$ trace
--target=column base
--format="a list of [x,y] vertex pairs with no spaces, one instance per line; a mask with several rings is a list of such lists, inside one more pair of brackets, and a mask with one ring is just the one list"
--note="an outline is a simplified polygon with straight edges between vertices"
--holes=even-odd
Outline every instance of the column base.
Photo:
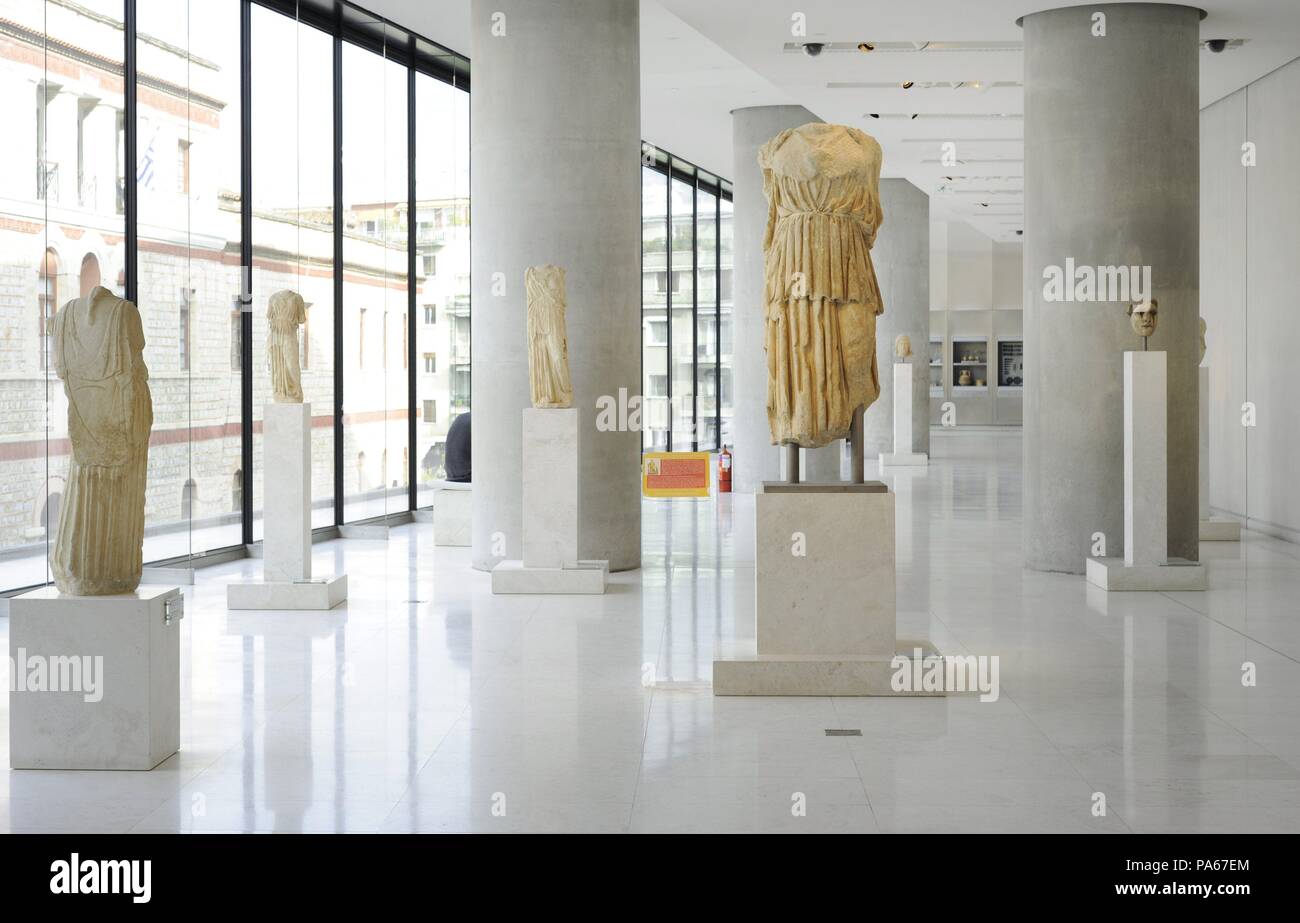
[[1086,558],[1086,582],[1108,591],[1202,591],[1207,589],[1207,571],[1203,565],[1177,558],[1170,558],[1168,564],[1146,564],[1126,565],[1124,559],[1115,557],[1097,558]]
[[[713,690],[715,696],[944,696],[946,691],[899,691],[894,689],[892,680],[898,669],[892,657],[835,655],[754,655],[747,657],[715,660],[713,666]],[[921,649],[924,657],[938,657],[938,652],[929,642],[898,639],[898,656],[912,657],[915,649]]]
[[348,582],[347,574],[301,581],[263,581],[248,583],[233,583],[227,585],[227,605],[229,609],[242,610],[329,610],[347,600]]
[[491,571],[493,593],[504,595],[514,594],[531,595],[599,595],[605,593],[608,577],[608,561],[580,560],[575,568],[553,568],[525,567],[521,560],[505,560],[498,563]]
[[1199,541],[1208,541],[1239,542],[1241,538],[1241,524],[1234,520],[1210,519],[1201,519],[1199,523]]
[[928,467],[928,456],[924,453],[904,453],[894,452],[892,453],[879,453],[879,464],[880,468],[891,467]]
[[76,596],[60,594],[55,587],[45,587],[10,600],[9,651],[12,660],[9,703],[9,760],[12,769],[79,770],[151,770],[180,749],[180,620],[183,616],[183,596],[177,587],[142,586],[133,593],[109,596]]

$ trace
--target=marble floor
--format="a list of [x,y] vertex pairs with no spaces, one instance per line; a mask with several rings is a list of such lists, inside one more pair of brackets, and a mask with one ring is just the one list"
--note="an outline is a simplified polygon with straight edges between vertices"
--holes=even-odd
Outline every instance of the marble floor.
[[[329,614],[227,612],[224,584],[257,575],[259,562],[248,560],[203,569],[188,596],[183,628],[182,751],[148,773],[0,771],[0,830],[71,832],[236,831],[541,831],[1004,832],[1300,832],[1300,547],[1248,532],[1240,544],[1203,545],[1211,589],[1204,593],[1091,593],[1081,577],[1028,573],[1020,567],[1021,445],[1018,433],[940,433],[930,469],[888,477],[898,494],[899,629],[904,637],[929,636],[943,652],[999,656],[999,699],[714,698],[709,684],[714,653],[753,644],[752,498],[646,503],[643,508],[644,568],[616,576],[601,598],[493,598],[487,575],[470,570],[467,549],[435,548],[430,525],[400,526],[387,541],[337,540],[315,546],[315,566],[350,574],[350,602]],[[8,699],[0,699],[0,766],[7,766]],[[1255,664],[1257,684],[1242,686],[1245,661]],[[829,736],[828,729],[861,731],[860,736]]]

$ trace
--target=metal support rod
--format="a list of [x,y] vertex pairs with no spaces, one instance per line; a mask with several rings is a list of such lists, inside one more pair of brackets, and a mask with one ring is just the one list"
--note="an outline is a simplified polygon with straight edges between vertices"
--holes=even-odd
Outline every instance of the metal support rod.
[[851,464],[850,483],[859,484],[864,483],[864,463],[865,459],[864,446],[864,409],[861,405],[854,410],[851,427]]
[[785,445],[786,457],[786,479],[788,483],[795,484],[800,483],[800,446],[796,443],[788,443]]

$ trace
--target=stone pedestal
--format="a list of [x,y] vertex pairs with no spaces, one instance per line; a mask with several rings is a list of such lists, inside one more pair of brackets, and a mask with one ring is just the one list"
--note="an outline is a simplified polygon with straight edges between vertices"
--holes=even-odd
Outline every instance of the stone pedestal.
[[177,587],[141,586],[132,594],[93,597],[61,595],[54,587],[43,587],[10,600],[9,653],[12,662],[9,719],[10,767],[16,769],[99,770],[150,770],[178,751],[180,738],[180,621],[183,616],[183,596]]
[[1168,556],[1167,472],[1167,372],[1165,351],[1126,351],[1124,355],[1124,446],[1124,558],[1087,558],[1085,567],[1088,581],[1107,590],[1193,590],[1205,588],[1205,570],[1197,563]]
[[909,656],[917,648],[933,653],[926,643],[896,639],[895,578],[895,497],[880,482],[804,484],[767,482],[756,496],[755,556],[756,655],[715,659],[713,681],[715,695],[895,695],[891,682],[896,652]]
[[1240,541],[1241,524],[1234,520],[1212,517],[1210,509],[1210,457],[1209,368],[1201,365],[1198,370],[1200,420],[1199,425],[1199,508],[1200,514],[1199,535],[1200,541]]
[[504,560],[492,569],[492,590],[499,594],[600,594],[606,590],[608,562],[578,559],[580,425],[578,408],[527,408],[523,410],[522,510],[523,514],[522,559]]
[[311,405],[307,403],[268,403],[263,411],[263,581],[253,583],[235,583],[227,585],[227,605],[233,609],[317,610],[333,608],[347,598],[347,575],[313,578],[311,566]]
[[472,484],[466,483],[445,482],[435,490],[433,503],[434,519],[434,540],[436,546],[469,546],[471,542],[472,514]]
[[892,466],[928,466],[928,455],[914,451],[913,404],[913,366],[911,362],[898,362],[893,365],[893,452],[879,454],[879,464],[881,468]]

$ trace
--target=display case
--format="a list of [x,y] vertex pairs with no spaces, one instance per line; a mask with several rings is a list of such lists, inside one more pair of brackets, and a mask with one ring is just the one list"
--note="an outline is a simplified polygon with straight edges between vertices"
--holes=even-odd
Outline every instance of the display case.
[[997,344],[997,383],[999,390],[1020,390],[1023,386],[1023,340],[1017,339],[1000,339]]
[[988,341],[986,337],[966,337],[952,339],[952,363],[951,382],[954,392],[986,390],[988,382]]
[[943,339],[939,337],[932,337],[929,342],[928,362],[929,366],[929,388],[931,396],[942,396],[944,392],[943,371]]

